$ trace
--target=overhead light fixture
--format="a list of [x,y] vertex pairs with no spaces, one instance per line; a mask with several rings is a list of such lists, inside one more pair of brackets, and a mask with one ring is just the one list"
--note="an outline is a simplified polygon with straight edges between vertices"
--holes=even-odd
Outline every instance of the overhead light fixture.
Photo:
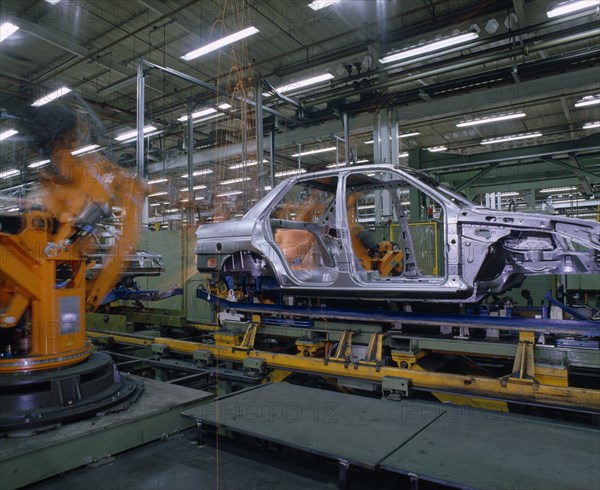
[[407,152],[402,152],[398,154],[399,158],[405,158],[409,156],[409,153]]
[[190,52],[181,57],[183,60],[189,61],[203,55],[250,36],[259,32],[259,31],[256,27],[252,26],[235,33],[222,38]]
[[579,188],[576,186],[562,186],[564,187],[560,187],[548,188],[540,189],[539,193],[548,193],[565,192],[569,192],[577,190]]
[[334,5],[340,1],[338,0],[320,0],[318,1],[314,1],[308,4],[308,7],[315,11],[317,11],[323,8]]
[[72,151],[71,154],[74,156],[82,155],[88,153],[92,152],[100,148],[100,145],[94,144],[90,145],[88,145]]
[[38,107],[46,104],[72,91],[71,89],[66,87],[62,87],[33,102],[30,106]]
[[[330,73],[327,73],[315,76],[305,79],[293,82],[290,82],[275,88],[276,91],[280,93],[284,93],[299,89],[308,86],[332,79],[334,75]],[[272,94],[267,93],[262,94],[266,97]]]
[[154,207],[162,205],[162,203],[154,203],[150,204],[150,207]]
[[[341,162],[335,163],[335,162],[326,166],[326,168],[336,168],[343,167],[347,165],[346,162]],[[370,161],[367,159],[360,159],[355,162],[357,164],[366,163]]]
[[18,134],[18,131],[13,129],[8,129],[10,130],[6,130],[0,133],[0,141],[4,140],[16,134]]
[[597,121],[593,122],[587,123],[581,128],[584,129],[589,129],[596,128],[600,127],[600,121]]
[[465,127],[484,124],[502,121],[516,119],[521,118],[526,116],[526,113],[522,112],[509,113],[505,114],[492,115],[475,119],[462,121],[456,124],[457,127]]
[[44,0],[48,3],[54,5],[60,2],[62,0]]
[[[194,198],[195,201],[204,200],[205,198],[201,196],[198,196]],[[189,199],[185,198],[186,199],[181,199],[180,202],[189,202]]]
[[435,146],[437,147],[432,147],[426,148],[427,151],[434,152],[439,152],[446,151],[448,148],[445,146]]
[[583,97],[582,99],[574,104],[575,107],[583,107],[598,104],[600,104],[600,94],[595,94],[597,95],[591,95]]
[[[197,111],[191,114],[192,118],[193,119],[194,119],[216,113],[217,111],[216,109],[212,108],[209,108],[198,111]],[[177,120],[183,122],[187,121],[188,117],[187,113],[178,118]]]
[[482,140],[480,144],[483,145],[499,143],[510,141],[526,139],[533,138],[541,137],[543,133],[539,132],[533,132],[529,133],[524,133],[502,137],[486,139]]
[[223,181],[218,184],[222,185],[229,185],[243,182],[252,180],[251,179],[251,177],[245,177],[241,178],[236,178]]
[[[202,170],[198,170],[193,172],[192,175],[193,177],[203,175],[214,173],[212,169],[204,169]],[[180,177],[182,178],[188,178],[189,174],[185,174]]]
[[168,179],[166,178],[161,178],[157,179],[148,181],[148,183],[149,185],[161,183],[168,182]]
[[520,193],[516,191],[509,191],[505,192],[501,192],[500,195],[503,197],[515,197],[520,195]]
[[6,179],[19,175],[21,172],[19,170],[15,169],[11,169],[6,171],[0,172],[0,179]]
[[302,156],[317,154],[326,152],[335,151],[337,147],[333,146],[332,147],[328,147],[312,150],[296,153],[291,155],[291,157],[295,157]]
[[419,45],[396,52],[388,54],[379,60],[380,63],[384,64],[405,59],[424,54],[428,54],[434,51],[449,47],[479,38],[478,33],[472,31],[470,32],[464,33],[440,39],[439,40]]
[[552,18],[570,13],[576,12],[582,10],[597,7],[600,3],[598,0],[582,0],[580,1],[564,2],[553,9],[547,12],[548,18]]
[[243,193],[244,192],[240,190],[238,191],[234,191],[217,194],[216,197],[225,197],[234,195],[238,195]]
[[9,22],[6,22],[0,25],[0,42],[4,41],[4,40],[10,36],[19,29],[19,27]]
[[277,177],[281,177],[302,174],[308,172],[304,169],[294,169],[296,170],[283,171],[275,173],[276,178]]
[[[195,185],[197,186],[193,186],[193,190],[200,190],[205,189],[208,187],[205,185]],[[189,189],[189,187],[185,187],[180,189],[180,192],[187,192]]]
[[[119,135],[115,137],[115,140],[122,142],[126,140],[135,139],[137,138],[138,131],[136,130],[132,130],[127,132],[126,132]],[[143,127],[143,134],[147,137],[149,132],[150,133],[154,131],[157,131],[157,128],[151,125]]]
[[398,138],[404,138],[421,135],[419,131],[412,131],[414,132],[409,132],[400,134],[399,133]]
[[28,168],[37,168],[47,164],[51,162],[50,161],[49,159],[44,159],[46,160],[43,160],[35,162],[28,164]]
[[165,191],[161,191],[159,192],[153,193],[148,195],[148,197],[154,197],[166,195],[169,193]]
[[[235,164],[231,166],[229,166],[229,169],[233,170],[252,166],[255,166],[259,163],[255,160],[251,161],[250,161],[243,163]],[[269,160],[265,159],[263,159],[263,163],[269,163]]]
[[[217,109],[213,108],[206,108],[192,113],[192,119],[195,119],[217,113]],[[224,110],[230,109],[232,106],[227,103],[218,104],[218,108]],[[184,114],[176,120],[183,122],[187,121],[188,117],[188,114]]]

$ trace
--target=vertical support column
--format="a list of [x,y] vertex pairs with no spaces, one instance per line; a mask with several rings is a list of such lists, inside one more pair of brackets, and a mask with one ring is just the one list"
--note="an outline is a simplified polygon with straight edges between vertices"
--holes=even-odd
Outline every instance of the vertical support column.
[[265,193],[265,176],[263,160],[264,160],[263,124],[262,88],[262,77],[257,75],[257,82],[255,88],[256,97],[255,98],[256,106],[256,111],[255,115],[256,121],[257,160],[258,164],[258,175],[259,197],[262,197]]
[[347,111],[343,111],[342,114],[342,119],[344,135],[344,141],[345,147],[344,160],[346,165],[350,165],[352,163],[350,159],[350,140],[349,119]]
[[374,154],[374,163],[380,163],[384,164],[397,163],[392,160],[392,154],[390,148],[390,110],[381,110],[375,116],[373,136]]
[[[137,173],[138,177],[142,182],[146,182],[146,173],[144,157],[144,135],[143,131],[145,122],[145,80],[143,66],[143,59],[139,58],[137,68],[137,99],[136,116],[137,130],[136,159]],[[148,216],[149,210],[148,197],[144,195],[144,199],[140,215],[140,221],[139,225],[141,229],[143,224],[148,222]]]
[[273,189],[275,185],[275,175],[274,177],[275,171],[275,133],[272,129],[269,134],[270,168],[270,185]]
[[396,166],[399,162],[399,149],[398,126],[398,122],[397,117],[395,111],[390,111],[390,133],[391,139],[390,154],[391,156],[390,163]]
[[188,187],[188,195],[187,218],[188,226],[191,226],[195,224],[194,211],[194,197],[195,199],[193,188],[193,161],[194,139],[194,135],[192,115],[194,106],[194,104],[190,98],[187,103],[187,165],[188,177],[187,181]]

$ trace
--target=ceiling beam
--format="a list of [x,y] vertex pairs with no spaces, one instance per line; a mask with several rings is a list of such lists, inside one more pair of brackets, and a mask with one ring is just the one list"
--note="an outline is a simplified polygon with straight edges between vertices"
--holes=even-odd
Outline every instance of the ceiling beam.
[[[580,176],[588,177],[595,181],[600,181],[600,176],[593,173],[577,167],[571,164],[554,158],[550,156],[542,156],[541,160],[558,166],[567,169]],[[589,189],[589,183],[588,186]]]

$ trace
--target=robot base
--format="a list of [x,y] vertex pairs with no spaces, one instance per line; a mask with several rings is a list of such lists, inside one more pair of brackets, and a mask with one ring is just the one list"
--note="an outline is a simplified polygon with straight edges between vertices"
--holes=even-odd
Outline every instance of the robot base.
[[109,355],[102,353],[93,352],[87,361],[73,366],[41,372],[32,372],[0,375],[0,435],[28,435],[61,425],[62,423],[125,408],[135,401],[143,390],[143,384],[125,375],[120,374]]

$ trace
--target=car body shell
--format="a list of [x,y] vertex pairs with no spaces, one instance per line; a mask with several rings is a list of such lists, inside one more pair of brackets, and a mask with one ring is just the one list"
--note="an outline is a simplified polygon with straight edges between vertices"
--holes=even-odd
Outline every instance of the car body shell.
[[[458,194],[437,184],[431,177],[409,169],[382,165],[349,167],[293,177],[283,181],[262,199],[241,218],[218,223],[201,225],[198,229],[196,251],[198,272],[210,274],[212,278],[228,277],[228,287],[233,288],[243,282],[244,288],[269,287],[290,295],[324,297],[388,299],[404,301],[477,302],[491,294],[500,294],[522,283],[525,276],[545,274],[599,274],[600,268],[597,260],[600,248],[600,224],[591,221],[537,213],[507,212],[477,206]],[[407,185],[431,199],[440,210],[439,227],[442,231],[439,254],[444,265],[443,272],[436,274],[412,273],[408,263],[416,248],[403,248],[404,272],[393,276],[383,277],[376,271],[366,271],[357,259],[352,243],[346,197],[352,182],[365,182],[355,187],[376,192],[389,182],[368,182],[367,175],[386,175],[387,180]],[[327,219],[304,223],[276,218],[274,209],[291,190],[317,182],[333,182],[330,192],[335,195]],[[285,252],[276,239],[276,228],[301,229],[321,236],[322,247],[332,250],[331,259],[316,267],[299,270],[286,259]],[[398,207],[393,216],[403,214]]]

